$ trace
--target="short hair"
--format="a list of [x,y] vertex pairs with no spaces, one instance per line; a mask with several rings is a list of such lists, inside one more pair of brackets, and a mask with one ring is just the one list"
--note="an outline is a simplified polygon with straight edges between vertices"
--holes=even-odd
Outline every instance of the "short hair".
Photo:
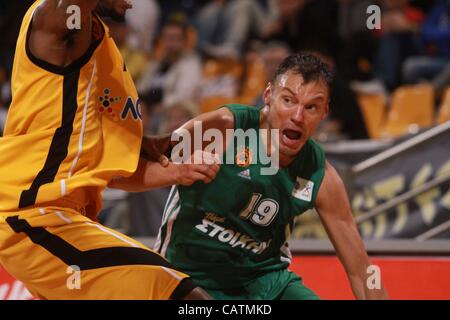
[[279,76],[284,74],[289,71],[292,71],[297,74],[301,75],[306,83],[313,81],[321,80],[325,82],[330,90],[332,85],[333,79],[333,72],[331,66],[323,61],[322,59],[315,55],[311,53],[304,53],[300,52],[302,53],[293,54],[284,59],[282,63],[279,66],[272,80],[274,83]]

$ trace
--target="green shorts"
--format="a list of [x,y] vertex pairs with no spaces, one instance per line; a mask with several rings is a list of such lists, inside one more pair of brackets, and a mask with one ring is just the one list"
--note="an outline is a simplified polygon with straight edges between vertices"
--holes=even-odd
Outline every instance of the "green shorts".
[[250,283],[243,287],[234,289],[218,290],[205,289],[214,299],[221,300],[319,300],[320,298],[311,290],[303,285],[302,279],[292,272],[286,269],[282,270],[274,271],[257,278]]

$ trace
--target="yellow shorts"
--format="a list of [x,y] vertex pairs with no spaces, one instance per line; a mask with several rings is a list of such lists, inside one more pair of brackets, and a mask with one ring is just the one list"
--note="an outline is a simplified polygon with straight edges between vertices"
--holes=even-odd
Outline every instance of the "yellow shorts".
[[188,276],[173,269],[167,260],[138,242],[120,233],[94,222],[76,211],[67,208],[49,207],[42,209],[37,208],[19,212],[15,215],[0,213],[0,264],[13,276],[24,283],[29,290],[35,297],[43,299],[170,299],[181,299],[195,287]]

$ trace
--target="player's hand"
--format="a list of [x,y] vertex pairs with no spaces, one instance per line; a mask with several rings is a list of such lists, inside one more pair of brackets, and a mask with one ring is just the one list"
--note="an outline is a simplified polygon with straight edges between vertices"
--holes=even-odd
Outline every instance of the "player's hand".
[[201,151],[197,151],[188,159],[190,160],[184,163],[174,164],[176,171],[176,178],[177,184],[187,186],[191,185],[197,181],[202,181],[205,183],[210,183],[216,176],[219,171],[220,167],[220,160],[218,156],[207,152]]
[[170,140],[167,136],[163,136],[157,137],[158,136],[146,137],[144,136],[142,143],[141,150],[141,157],[149,161],[158,162],[161,166],[166,167],[168,166],[170,162],[168,157],[163,153],[168,149],[170,144]]

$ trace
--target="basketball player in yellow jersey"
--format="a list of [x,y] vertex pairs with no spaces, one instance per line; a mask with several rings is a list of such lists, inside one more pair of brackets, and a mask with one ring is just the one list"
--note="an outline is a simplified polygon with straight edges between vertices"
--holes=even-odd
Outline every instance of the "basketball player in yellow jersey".
[[[96,0],[43,0],[34,2],[24,17],[17,43],[12,79],[12,100],[3,137],[0,141],[0,264],[12,275],[23,282],[35,297],[50,299],[195,299],[209,298],[204,291],[195,287],[186,275],[177,271],[162,257],[130,238],[95,222],[95,218],[101,207],[101,191],[107,186],[136,191],[175,184],[192,184],[195,180],[211,181],[219,170],[218,165],[172,164],[163,158],[159,161],[144,160],[142,156],[155,160],[149,139],[145,140],[146,152],[141,151],[142,127],[139,103],[136,90],[125,64],[106,27],[96,13],[100,7],[122,16],[131,5],[127,0]],[[76,14],[81,22],[77,27]]]

